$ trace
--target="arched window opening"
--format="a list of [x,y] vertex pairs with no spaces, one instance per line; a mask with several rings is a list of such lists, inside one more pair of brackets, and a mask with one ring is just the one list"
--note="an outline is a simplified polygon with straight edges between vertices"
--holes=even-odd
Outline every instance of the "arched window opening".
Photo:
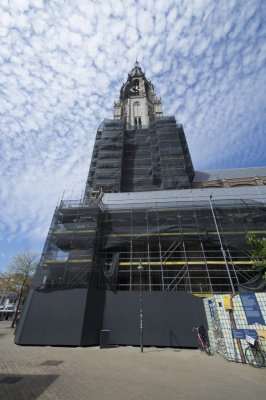
[[135,95],[139,95],[139,80],[137,79],[133,81],[133,87],[134,93]]
[[133,113],[134,117],[139,117],[140,115],[140,103],[141,102],[137,101],[135,103],[134,101],[133,108]]

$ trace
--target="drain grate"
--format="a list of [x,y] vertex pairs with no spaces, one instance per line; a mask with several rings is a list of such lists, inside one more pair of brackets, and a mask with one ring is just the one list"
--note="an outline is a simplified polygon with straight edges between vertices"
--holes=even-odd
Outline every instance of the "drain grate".
[[58,366],[58,365],[63,363],[63,361],[55,360],[48,360],[39,365],[46,366]]
[[0,380],[0,384],[14,384],[21,380],[22,379],[23,379],[22,377],[14,376],[8,376],[10,377],[6,377]]

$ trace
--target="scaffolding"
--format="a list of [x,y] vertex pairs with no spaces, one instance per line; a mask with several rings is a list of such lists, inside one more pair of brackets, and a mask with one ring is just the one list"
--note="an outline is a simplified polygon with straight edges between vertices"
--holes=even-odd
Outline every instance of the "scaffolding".
[[139,278],[137,268],[140,262],[144,266],[142,285],[144,291],[184,291],[201,295],[208,293],[225,293],[237,291],[239,285],[254,277],[253,263],[246,239],[247,232],[251,232],[263,237],[266,231],[266,216],[265,212],[266,186],[261,186],[258,191],[258,187],[247,187],[226,189],[178,190],[134,193],[105,193],[96,200],[62,201],[55,213],[40,265],[34,284],[38,289],[80,287],[105,288],[112,290],[125,290],[130,291],[139,290]]
[[190,188],[194,175],[194,171],[182,124],[177,124],[173,116],[156,118],[147,126],[137,127],[138,126],[128,127],[125,120],[104,120],[97,132],[86,188],[86,197],[90,198],[92,192],[102,190],[106,192],[129,192],[163,190],[167,190],[179,188]]

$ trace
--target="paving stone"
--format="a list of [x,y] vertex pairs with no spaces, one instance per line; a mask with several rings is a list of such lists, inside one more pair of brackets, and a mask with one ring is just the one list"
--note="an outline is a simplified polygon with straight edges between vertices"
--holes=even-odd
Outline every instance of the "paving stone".
[[[227,398],[246,400],[254,399],[259,400],[265,400],[266,380],[266,369],[256,369],[248,365],[230,363],[218,355],[208,356],[198,350],[180,349],[144,348],[143,354],[138,347],[125,346],[101,350],[97,347],[78,348],[60,347],[18,346],[14,344],[13,330],[8,328],[10,322],[0,321],[0,382],[0,400],[121,400],[223,400]],[[21,378],[12,384],[4,379],[14,377]]]

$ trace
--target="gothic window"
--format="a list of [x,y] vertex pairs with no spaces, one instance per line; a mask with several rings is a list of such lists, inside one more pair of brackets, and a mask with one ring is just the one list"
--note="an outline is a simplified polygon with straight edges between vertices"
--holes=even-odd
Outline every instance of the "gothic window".
[[133,113],[134,117],[138,117],[140,114],[140,103],[141,102],[137,101],[135,103],[134,101],[133,108]]
[[133,84],[134,86],[134,93],[135,95],[139,95],[139,80],[134,80]]

